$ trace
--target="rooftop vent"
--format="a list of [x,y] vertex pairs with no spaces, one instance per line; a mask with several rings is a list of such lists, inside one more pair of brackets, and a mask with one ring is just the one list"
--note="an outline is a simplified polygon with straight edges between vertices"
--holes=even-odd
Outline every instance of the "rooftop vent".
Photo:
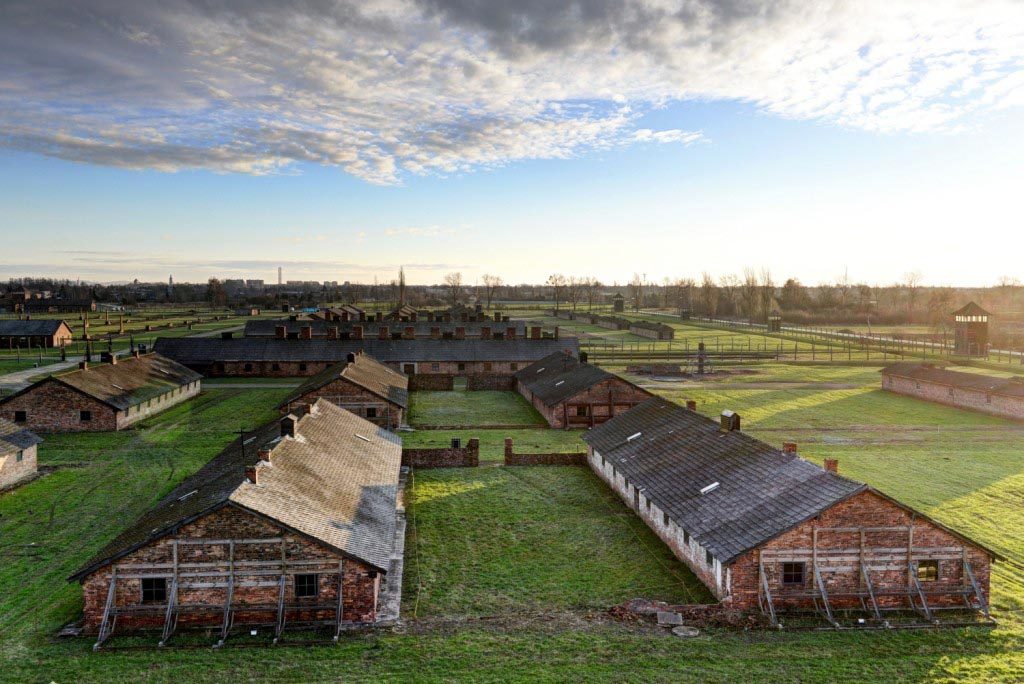
[[537,375],[545,371],[543,370],[547,370],[543,367],[536,371]]
[[720,482],[716,481],[704,487],[700,491],[700,495],[705,495],[715,490],[720,486]]
[[367,437],[357,433],[356,432],[355,437],[362,440],[366,442],[370,442],[371,440]]
[[627,442],[631,442],[640,437],[641,437],[642,433],[643,432],[637,432],[627,437]]
[[740,431],[741,423],[740,415],[730,410],[726,410],[721,413],[721,429],[726,432],[733,431]]
[[565,383],[565,381],[564,380],[560,380],[555,383],[555,387],[557,387]]

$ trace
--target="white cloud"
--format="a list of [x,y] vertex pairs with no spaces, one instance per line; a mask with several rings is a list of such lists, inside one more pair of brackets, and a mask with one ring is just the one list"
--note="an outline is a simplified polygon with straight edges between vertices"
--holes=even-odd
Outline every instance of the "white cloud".
[[660,131],[637,127],[643,113],[672,101],[689,99],[745,101],[777,115],[883,132],[961,130],[974,113],[1021,105],[1024,58],[1024,13],[1014,0],[967,2],[852,0],[801,2],[682,0],[577,0],[568,2],[435,0],[297,0],[293,2],[223,0],[211,11],[206,3],[187,0],[147,3],[88,0],[72,5],[54,0],[21,0],[0,5],[0,145],[87,163],[168,171],[192,168],[253,174],[280,173],[299,161],[335,166],[372,183],[399,183],[403,175],[461,173],[527,159],[564,158],[627,144],[689,144],[702,140],[700,133],[677,128]]

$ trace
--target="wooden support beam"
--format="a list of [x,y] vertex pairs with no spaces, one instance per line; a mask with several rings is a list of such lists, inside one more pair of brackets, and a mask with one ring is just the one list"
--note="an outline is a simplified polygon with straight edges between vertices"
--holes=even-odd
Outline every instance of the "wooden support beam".
[[972,569],[966,557],[963,560],[964,573],[968,579],[985,617],[991,619],[988,603],[979,585],[976,580]]
[[868,593],[875,618],[881,620],[881,615],[870,577],[870,571],[866,566],[862,565],[861,568],[861,577]]
[[343,620],[344,605],[343,601],[344,595],[344,560],[340,559],[338,566],[338,573],[339,577],[338,581],[337,600],[334,642],[339,641]]
[[229,568],[228,585],[226,589],[226,595],[223,613],[223,619],[220,638],[216,647],[222,646],[226,640],[230,630],[232,619],[232,606],[234,587],[234,542],[229,543]]
[[841,627],[835,619],[832,612],[825,584],[816,565],[813,568],[814,576],[827,620],[831,624],[837,628]]
[[764,567],[763,561],[759,561],[760,589],[763,596],[764,602],[762,606],[762,612],[765,612],[763,608],[767,607],[767,613],[770,623],[774,627],[780,627],[777,617],[767,578]]
[[277,617],[275,627],[275,634],[273,642],[275,645],[278,641],[283,631],[285,623],[285,606],[284,601],[286,589],[286,575],[281,574],[279,582],[279,591],[277,607]]
[[[933,621],[932,613],[923,591],[915,568],[912,563],[908,568],[912,583],[912,587],[921,602],[921,612],[928,621]],[[911,605],[914,606],[913,595],[911,595]]]
[[116,616],[114,609],[116,598],[117,569],[115,566],[112,571],[108,588],[108,593],[96,643],[93,645],[93,651],[98,650],[110,635],[112,633]]

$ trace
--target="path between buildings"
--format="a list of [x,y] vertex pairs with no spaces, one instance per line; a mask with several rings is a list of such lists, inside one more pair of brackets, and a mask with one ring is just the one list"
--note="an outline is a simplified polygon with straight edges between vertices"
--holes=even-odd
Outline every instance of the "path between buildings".
[[76,366],[85,357],[75,356],[63,361],[25,369],[5,374],[0,376],[0,390],[7,392],[17,391],[29,385],[29,379],[41,375],[62,371]]
[[201,386],[205,389],[290,389],[300,385],[302,381],[290,382],[249,382],[243,383],[227,381],[223,382],[204,380]]

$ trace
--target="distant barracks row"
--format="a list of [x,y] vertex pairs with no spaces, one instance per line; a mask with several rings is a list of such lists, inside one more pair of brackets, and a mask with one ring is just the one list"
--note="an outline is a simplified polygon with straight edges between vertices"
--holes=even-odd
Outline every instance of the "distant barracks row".
[[1024,379],[1018,378],[1005,379],[969,372],[951,371],[931,364],[911,363],[898,363],[884,368],[881,372],[883,389],[899,394],[966,409],[974,410],[1007,418],[1024,419]]

